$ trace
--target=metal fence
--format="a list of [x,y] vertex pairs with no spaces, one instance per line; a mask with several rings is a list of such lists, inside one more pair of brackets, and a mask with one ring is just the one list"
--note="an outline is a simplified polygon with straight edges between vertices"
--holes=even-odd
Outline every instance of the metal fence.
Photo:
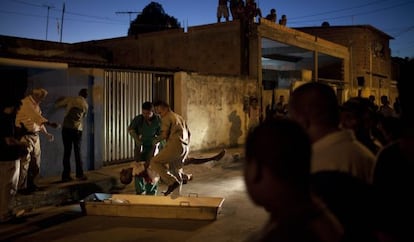
[[142,112],[141,106],[144,101],[163,100],[169,102],[172,100],[173,73],[160,73],[140,71],[129,71],[109,70],[105,71],[104,88],[104,128],[103,132],[104,142],[104,164],[126,161],[133,159],[134,144],[132,138],[128,135],[127,128],[134,117]]

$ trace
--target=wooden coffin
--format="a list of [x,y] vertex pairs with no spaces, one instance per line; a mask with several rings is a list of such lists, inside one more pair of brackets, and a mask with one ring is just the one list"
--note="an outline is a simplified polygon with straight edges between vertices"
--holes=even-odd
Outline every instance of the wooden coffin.
[[153,196],[126,194],[116,194],[94,193],[79,202],[83,213],[87,215],[118,216],[132,217],[151,218],[176,219],[214,220],[216,219],[219,212],[224,201],[224,198],[218,197],[178,196],[180,197],[173,198],[169,196]]

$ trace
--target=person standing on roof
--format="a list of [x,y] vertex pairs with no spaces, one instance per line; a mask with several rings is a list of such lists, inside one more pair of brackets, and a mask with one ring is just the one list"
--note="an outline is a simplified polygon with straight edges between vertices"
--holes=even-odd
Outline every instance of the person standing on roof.
[[219,24],[222,17],[225,18],[226,22],[230,21],[229,20],[229,11],[228,6],[227,4],[228,0],[220,0],[218,1],[217,14],[217,21]]

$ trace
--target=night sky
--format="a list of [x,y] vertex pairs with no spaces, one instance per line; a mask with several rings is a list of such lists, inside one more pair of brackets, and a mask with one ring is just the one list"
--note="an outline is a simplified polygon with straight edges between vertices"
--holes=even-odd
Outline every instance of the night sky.
[[[62,42],[70,43],[84,41],[125,36],[128,30],[130,20],[135,19],[136,14],[152,1],[134,0],[104,1],[100,0],[68,0],[64,1],[42,0],[1,0],[0,5],[0,34],[12,36],[36,39],[46,39],[52,41],[59,41],[62,16],[63,3],[65,2],[65,11],[63,23]],[[414,0],[350,0],[346,1],[330,0],[289,0],[280,1],[262,0],[257,2],[262,11],[263,16],[267,15],[271,8],[275,8],[279,19],[282,14],[286,14],[288,19],[287,27],[320,26],[322,22],[328,21],[331,26],[344,25],[371,25],[396,39],[390,41],[393,56],[408,57],[414,57],[414,6]],[[216,11],[218,0],[160,0],[156,2],[161,4],[167,14],[176,18],[184,28],[194,26],[216,23]]]

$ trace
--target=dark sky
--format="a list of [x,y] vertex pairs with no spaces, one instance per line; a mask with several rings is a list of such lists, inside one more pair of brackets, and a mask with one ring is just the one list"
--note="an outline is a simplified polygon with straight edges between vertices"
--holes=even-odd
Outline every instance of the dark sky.
[[[65,3],[65,11],[63,23],[62,41],[68,43],[125,36],[129,26],[129,21],[134,19],[139,11],[151,2],[143,0],[120,0],[114,1],[86,0],[0,0],[0,34],[21,37],[37,39],[47,39],[53,41],[59,41],[62,15],[63,3]],[[269,12],[271,8],[275,8],[279,19],[282,14],[286,14],[288,19],[288,27],[320,26],[321,22],[328,21],[331,26],[342,25],[370,25],[390,35],[396,39],[390,41],[393,56],[408,57],[414,57],[414,0],[349,0],[345,1],[333,0],[262,0],[257,2],[264,16]],[[218,0],[160,0],[156,1],[162,5],[166,13],[178,19],[182,27],[210,24],[216,22],[216,11]]]

